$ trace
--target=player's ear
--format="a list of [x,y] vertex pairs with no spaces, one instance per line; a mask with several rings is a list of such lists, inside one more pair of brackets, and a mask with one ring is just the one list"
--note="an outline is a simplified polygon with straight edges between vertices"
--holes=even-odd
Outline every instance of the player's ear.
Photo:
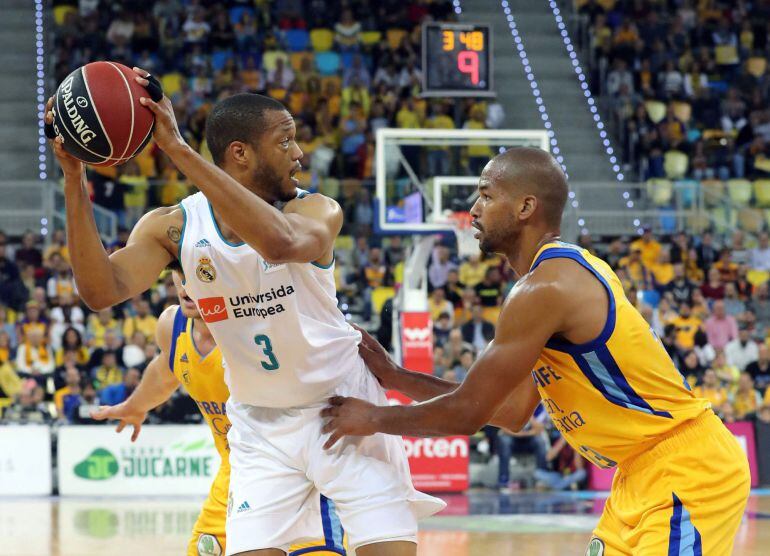
[[249,157],[253,155],[252,150],[246,143],[239,141],[233,141],[228,145],[227,150],[231,158],[236,164],[245,166],[248,165]]
[[523,197],[520,207],[518,217],[519,215],[519,219],[524,220],[531,218],[535,211],[537,207],[538,201],[536,197],[531,195],[528,195]]

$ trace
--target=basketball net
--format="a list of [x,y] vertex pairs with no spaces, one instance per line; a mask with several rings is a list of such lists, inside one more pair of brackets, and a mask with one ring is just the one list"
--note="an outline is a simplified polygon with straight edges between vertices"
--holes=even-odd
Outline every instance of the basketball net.
[[458,252],[461,257],[468,257],[474,255],[479,254],[479,242],[474,236],[474,229],[471,225],[472,217],[469,212],[463,211],[451,212],[447,217],[448,222],[452,224],[457,240]]

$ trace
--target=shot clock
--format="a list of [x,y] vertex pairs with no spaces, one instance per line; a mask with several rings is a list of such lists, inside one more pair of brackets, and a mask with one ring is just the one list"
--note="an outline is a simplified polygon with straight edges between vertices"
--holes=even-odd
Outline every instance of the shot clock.
[[492,77],[492,48],[491,31],[489,25],[445,23],[426,23],[422,27],[423,96],[494,96]]

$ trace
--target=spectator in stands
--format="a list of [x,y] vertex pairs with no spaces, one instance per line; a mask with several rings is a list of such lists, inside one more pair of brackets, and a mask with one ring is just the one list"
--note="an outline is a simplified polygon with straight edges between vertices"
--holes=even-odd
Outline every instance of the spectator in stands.
[[753,380],[751,376],[748,372],[741,373],[735,393],[731,397],[731,402],[735,411],[736,420],[751,420],[755,418],[757,412],[762,405],[762,399],[760,393],[755,389]]
[[76,353],[76,361],[78,365],[85,365],[89,362],[90,355],[89,351],[83,342],[82,336],[79,330],[73,327],[68,327],[63,334],[60,343],[61,347],[56,350],[55,359],[57,365],[64,365],[64,354],[69,351]]
[[497,318],[502,300],[502,295],[501,278],[499,270],[494,267],[488,267],[485,273],[484,280],[474,288],[481,304],[484,308],[484,318],[490,322],[497,322]]
[[105,351],[102,356],[102,360],[100,365],[92,369],[91,373],[91,377],[97,387],[103,389],[110,385],[122,383],[123,379],[124,369],[118,365],[116,353],[113,351]]
[[630,251],[632,252],[639,251],[641,255],[641,261],[644,266],[649,267],[653,266],[658,261],[662,247],[660,243],[653,236],[651,227],[645,226],[641,237],[630,244]]
[[[451,316],[450,313],[444,312],[439,314],[438,319],[434,319],[433,331],[434,339],[434,348],[442,346],[448,342],[449,335],[452,330]],[[443,354],[443,348],[442,350],[442,356]]]
[[726,389],[720,385],[716,372],[711,369],[706,369],[703,375],[702,384],[693,388],[693,393],[696,397],[700,397],[708,399],[714,408],[718,408],[728,400],[728,394]]
[[747,365],[745,371],[749,373],[754,381],[756,388],[762,392],[766,392],[770,383],[770,349],[766,343],[761,343],[758,347],[758,356],[757,360]]
[[718,252],[713,243],[713,238],[712,234],[708,232],[704,232],[702,236],[701,243],[696,249],[697,259],[697,266],[705,271],[708,271],[713,263],[717,260]]
[[118,322],[114,317],[112,308],[107,308],[89,316],[87,329],[90,346],[98,348],[104,346],[104,341],[105,335],[109,330],[118,335],[121,335],[121,328]]
[[725,287],[721,277],[720,270],[713,266],[708,272],[708,281],[701,285],[700,290],[705,298],[709,300],[720,300],[724,299],[725,291]]
[[461,283],[468,287],[474,288],[484,279],[487,269],[487,265],[481,262],[480,252],[471,256],[460,265],[459,270],[459,278]]
[[607,79],[607,94],[612,97],[618,95],[622,87],[626,87],[629,92],[634,92],[634,78],[630,71],[628,71],[626,62],[622,59],[619,58],[615,60],[613,68],[608,74]]
[[[464,284],[459,281],[459,271],[456,269],[451,269],[447,275],[447,281],[443,288],[446,293],[446,298],[453,306],[455,310],[462,307],[462,298],[464,289]],[[462,324],[460,321],[458,324]]]
[[446,299],[446,293],[443,287],[437,287],[432,291],[428,301],[428,307],[432,320],[437,321],[442,314],[450,315],[450,327],[453,323],[454,315],[454,308],[451,302]]
[[56,390],[53,397],[55,407],[57,411],[57,415],[61,418],[65,416],[65,410],[64,405],[65,397],[73,394],[79,396],[80,392],[80,384],[83,376],[76,366],[68,366],[65,371],[64,378],[64,386]]
[[726,313],[723,299],[717,299],[714,303],[713,312],[712,316],[707,319],[704,324],[704,328],[707,334],[709,342],[714,348],[718,350],[722,349],[731,341],[738,338],[738,331],[736,319]]
[[357,50],[360,43],[360,35],[362,28],[361,24],[354,19],[352,10],[347,8],[342,11],[340,21],[336,23],[334,27],[335,35],[335,44],[340,50],[345,51]]
[[692,315],[692,310],[690,304],[686,302],[682,302],[679,307],[679,315],[669,323],[674,326],[676,337],[676,346],[682,350],[689,350],[693,348],[695,344],[695,336],[703,323],[700,319]]
[[0,303],[0,334],[5,333],[8,338],[8,343],[11,348],[15,348],[18,342],[17,341],[16,328],[12,320],[12,316],[6,306]]
[[457,265],[450,259],[450,251],[445,245],[439,245],[433,250],[431,263],[428,270],[428,277],[431,288],[442,288],[447,284],[449,272],[457,269]]
[[682,358],[682,363],[680,370],[690,384],[694,384],[701,380],[705,367],[701,363],[695,351],[691,349],[691,351],[686,352]]
[[17,351],[16,362],[16,368],[20,377],[25,378],[31,378],[40,385],[44,386],[48,378],[53,373],[55,366],[54,354],[44,341],[44,334],[39,328],[34,328],[29,330],[25,336],[25,340],[20,345]]
[[125,401],[136,388],[141,378],[140,372],[134,368],[128,368],[124,374],[123,381],[119,383],[110,385],[102,389],[99,397],[103,405],[117,405]]
[[536,467],[540,469],[546,468],[546,442],[543,433],[545,429],[544,422],[547,418],[542,406],[538,406],[533,415],[522,430],[513,434],[506,433],[492,427],[487,428],[493,430],[492,441],[499,459],[498,478],[498,488],[504,491],[509,487],[510,477],[510,461],[513,453],[533,453],[535,457]]
[[474,303],[472,310],[472,319],[460,327],[464,341],[472,345],[479,353],[484,350],[494,337],[495,331],[494,325],[483,319],[484,307],[479,303]]
[[5,400],[14,398],[22,389],[22,380],[15,371],[10,361],[0,359],[0,400]]
[[44,393],[43,388],[38,385],[34,381],[24,385],[19,393],[16,403],[7,408],[3,414],[3,420],[7,422],[44,424],[51,421],[51,415],[43,401]]
[[137,297],[132,300],[131,307],[131,314],[124,319],[123,332],[124,338],[131,338],[137,330],[146,336],[148,340],[153,341],[157,323],[157,319],[151,312],[150,304],[148,300],[141,297]]
[[722,385],[731,393],[736,388],[740,375],[740,370],[735,366],[727,362],[726,356],[723,350],[716,350],[716,355],[711,367],[715,372]]
[[740,299],[735,282],[729,282],[725,284],[725,296],[723,301],[725,306],[725,312],[730,315],[738,319],[746,312],[746,304]]
[[59,299],[58,304],[51,309],[49,313],[50,317],[50,328],[49,332],[50,344],[52,348],[57,349],[61,346],[64,339],[64,336],[69,328],[75,329],[80,338],[85,331],[85,314],[79,305],[75,304],[74,298],[68,294],[62,294]]
[[770,237],[767,232],[760,232],[758,240],[759,245],[751,250],[751,269],[756,270],[770,272]]
[[97,394],[96,388],[93,382],[86,377],[81,384],[79,396],[72,396],[72,399],[65,399],[65,412],[71,423],[78,424],[90,424],[94,425],[100,423],[90,418],[90,412],[97,409],[101,402]]
[[725,347],[725,355],[728,363],[736,367],[743,372],[749,364],[758,360],[758,346],[751,336],[751,331],[745,325],[740,328],[738,337],[730,342]]
[[37,237],[33,232],[28,230],[23,234],[21,247],[15,251],[15,262],[20,265],[23,264],[28,265],[36,269],[42,268],[42,254],[40,250],[37,246]]
[[471,349],[466,349],[461,352],[459,359],[453,362],[452,366],[452,370],[454,373],[454,382],[463,382],[475,359],[474,351]]
[[556,491],[567,490],[586,480],[587,474],[585,467],[585,461],[566,441],[560,434],[548,450],[545,458],[547,467],[535,469],[534,475],[539,487]]
[[[685,303],[690,304],[692,301],[692,294],[696,288],[695,284],[688,279],[685,273],[685,269],[684,264],[680,262],[673,263],[673,280],[666,286],[666,291],[670,293],[675,303],[678,304]],[[672,256],[672,260],[676,260]]]

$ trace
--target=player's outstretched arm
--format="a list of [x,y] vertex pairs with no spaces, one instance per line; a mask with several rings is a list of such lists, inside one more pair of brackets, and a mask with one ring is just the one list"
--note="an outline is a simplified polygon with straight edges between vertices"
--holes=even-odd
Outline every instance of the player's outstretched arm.
[[[92,206],[86,186],[83,164],[64,151],[61,138],[57,138],[51,142],[55,154],[64,172],[64,188],[66,203],[66,222],[68,243],[73,271],[80,296],[91,309],[100,310],[125,300],[144,291],[152,285],[159,274],[176,253],[175,241],[168,239],[165,234],[175,228],[177,235],[184,221],[179,208],[162,208],[147,214],[133,229],[127,247],[109,256],[104,248],[95,223]],[[45,120],[50,124],[53,120],[51,109],[52,100],[49,100]]]
[[[418,402],[428,400],[454,391],[460,384],[425,373],[412,371],[399,366],[376,340],[362,328],[352,325],[362,333],[362,340],[359,346],[359,352],[370,370],[384,388],[398,391]],[[520,430],[527,422],[541,399],[533,382],[524,380],[510,395],[490,420],[489,424],[514,432]]]
[[174,305],[165,309],[158,321],[156,332],[156,340],[160,348],[160,352],[150,363],[145,370],[139,385],[126,401],[114,406],[102,406],[91,414],[94,419],[99,420],[117,419],[120,421],[115,432],[121,432],[127,424],[133,426],[132,442],[136,440],[140,433],[142,424],[146,418],[147,412],[168,400],[180,384],[169,367],[169,356],[174,317],[179,306]]
[[[525,423],[534,408],[531,387],[518,388],[526,381],[530,382],[530,373],[548,339],[561,330],[568,305],[564,303],[565,294],[555,280],[539,280],[530,275],[518,285],[504,306],[499,319],[496,337],[472,367],[463,383],[452,392],[412,406],[378,407],[358,399],[337,397],[330,400],[330,406],[322,410],[322,416],[329,419],[323,430],[331,435],[325,446],[329,447],[344,435],[368,435],[376,432],[417,436],[441,436],[453,434],[473,434],[492,419],[504,407],[516,407],[519,401],[524,409],[512,417],[516,422],[505,428],[520,429],[522,416]],[[514,392],[527,395],[525,400],[509,400]]]
[[[323,265],[331,262],[333,243],[342,226],[342,211],[335,201],[322,195],[313,195],[301,200],[290,201],[282,212],[245,188],[220,168],[204,159],[185,142],[179,131],[170,100],[164,96],[158,103],[144,97],[139,101],[155,114],[155,125],[153,136],[159,146],[182,172],[203,192],[217,213],[242,240],[256,250],[270,263],[297,262],[318,262]],[[146,87],[148,83],[145,70],[135,68],[137,83]]]

